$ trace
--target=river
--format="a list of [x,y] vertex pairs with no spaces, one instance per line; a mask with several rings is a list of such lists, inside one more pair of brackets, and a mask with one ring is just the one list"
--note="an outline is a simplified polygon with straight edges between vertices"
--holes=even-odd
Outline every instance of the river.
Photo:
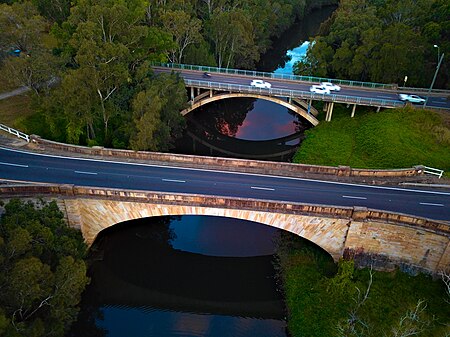
[[[183,216],[147,218],[119,224],[102,232],[91,247],[89,275],[92,281],[82,296],[81,311],[69,334],[72,337],[170,337],[174,336],[231,337],[286,337],[286,314],[280,290],[276,280],[273,262],[279,230],[271,227],[243,220],[205,216]],[[221,100],[189,115],[187,134],[177,145],[176,152],[234,157],[279,160],[289,160],[309,125],[288,110],[271,102],[255,99]],[[305,52],[308,38],[316,33],[319,26],[333,11],[334,6],[312,12],[303,22],[295,25],[273,44],[277,47],[271,50],[261,59],[258,68],[264,71],[289,72],[293,62]]]

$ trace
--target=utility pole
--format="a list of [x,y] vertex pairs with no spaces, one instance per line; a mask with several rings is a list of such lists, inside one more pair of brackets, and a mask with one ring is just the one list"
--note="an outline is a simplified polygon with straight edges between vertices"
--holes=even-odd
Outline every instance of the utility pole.
[[444,53],[442,53],[437,66],[436,69],[431,85],[429,89],[428,94],[426,98],[426,100],[423,107],[425,108],[428,102],[429,96],[433,87],[439,70],[444,57]]

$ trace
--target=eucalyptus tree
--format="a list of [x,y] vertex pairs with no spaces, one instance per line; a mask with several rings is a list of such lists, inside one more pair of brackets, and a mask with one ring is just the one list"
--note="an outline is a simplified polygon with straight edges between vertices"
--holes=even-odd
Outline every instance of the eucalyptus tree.
[[[58,72],[60,64],[59,60],[52,54],[50,48],[45,45],[44,40],[48,24],[31,3],[26,1],[14,3],[12,5],[0,4],[0,65],[3,79],[17,86],[26,86],[34,90],[36,94],[48,88],[49,83],[54,79]],[[10,56],[14,50],[19,50],[14,56]]]

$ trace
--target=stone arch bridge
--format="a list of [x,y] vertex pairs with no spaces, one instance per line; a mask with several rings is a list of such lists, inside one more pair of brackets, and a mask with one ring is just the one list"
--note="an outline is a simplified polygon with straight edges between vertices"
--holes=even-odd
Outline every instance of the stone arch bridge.
[[307,239],[321,247],[331,255],[335,261],[346,255],[353,255],[360,265],[372,264],[374,268],[388,270],[402,264],[431,273],[450,269],[450,224],[399,214],[357,207],[352,208],[258,200],[253,199],[215,197],[199,195],[181,194],[73,186],[74,185],[2,185],[0,189],[1,200],[16,197],[32,199],[57,200],[59,206],[65,215],[70,226],[80,229],[86,242],[90,245],[102,230],[119,223],[134,219],[156,216],[177,215],[208,215],[244,219],[286,230]]

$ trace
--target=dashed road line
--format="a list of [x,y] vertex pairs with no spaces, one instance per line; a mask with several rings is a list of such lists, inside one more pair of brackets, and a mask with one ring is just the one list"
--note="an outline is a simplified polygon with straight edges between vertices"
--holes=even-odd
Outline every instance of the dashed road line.
[[364,197],[354,196],[342,195],[343,198],[356,199],[366,200],[368,198]]
[[423,203],[421,201],[420,205],[430,206],[434,206],[443,207],[445,206],[443,204],[431,203],[425,203],[427,202]]
[[26,165],[16,164],[12,163],[0,162],[0,165],[4,165],[9,166],[20,167],[27,168],[30,166]]
[[185,183],[187,182],[183,180],[169,179],[162,179],[162,181],[169,182],[181,183]]
[[74,171],[75,173],[80,174],[92,175],[96,175],[99,174],[95,172],[81,171]]
[[251,186],[251,189],[261,190],[274,191],[276,190],[274,188],[260,187],[255,186]]

